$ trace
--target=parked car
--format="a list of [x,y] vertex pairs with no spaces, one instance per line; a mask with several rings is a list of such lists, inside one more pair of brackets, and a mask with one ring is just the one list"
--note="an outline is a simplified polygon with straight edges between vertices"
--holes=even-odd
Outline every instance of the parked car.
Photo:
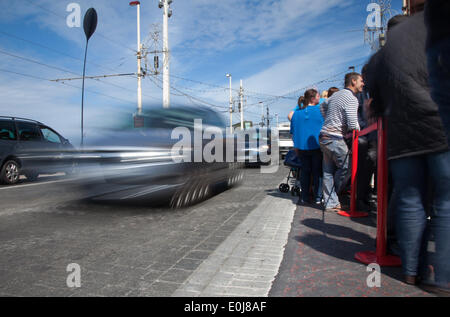
[[[222,140],[225,154],[225,123],[220,114],[208,108],[172,105],[169,109],[158,108],[150,109],[135,117],[130,113],[119,115],[109,123],[109,127],[98,129],[97,137],[86,140],[85,147],[79,152],[77,160],[81,188],[88,198],[99,201],[141,202],[152,205],[168,202],[172,208],[182,207],[197,203],[207,198],[218,188],[227,188],[233,186],[242,180],[243,175],[237,162],[208,162],[202,155],[206,145],[211,140],[201,140],[202,134],[208,126],[216,128],[221,132],[218,138]],[[172,133],[177,127],[191,134],[183,151],[175,152],[174,147],[180,140],[177,135],[172,140]],[[202,119],[202,128],[196,127],[193,122],[197,119]],[[200,155],[200,160],[194,160],[196,149]],[[200,136],[200,141],[193,142],[196,134]]]
[[71,165],[67,160],[60,160],[62,152],[75,149],[68,140],[51,128],[40,122],[28,119],[0,116],[0,182],[9,185],[16,184],[19,180],[19,175],[25,175],[28,180],[35,180],[39,174],[46,173],[67,172]]

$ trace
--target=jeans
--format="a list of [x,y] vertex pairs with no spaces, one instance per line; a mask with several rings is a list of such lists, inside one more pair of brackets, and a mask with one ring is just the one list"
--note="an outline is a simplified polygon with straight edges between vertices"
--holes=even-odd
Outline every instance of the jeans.
[[[425,256],[423,246],[426,238],[424,233],[428,228],[435,236],[435,253],[429,266],[433,267],[435,283],[446,288],[450,287],[450,182],[450,151],[439,153],[391,160],[391,167],[395,197],[396,233],[401,252],[401,256],[404,273],[408,275],[419,275],[422,269],[420,262]],[[427,215],[425,210],[427,195],[427,183],[428,177],[431,181],[433,189],[431,219],[428,227]]]
[[343,189],[344,189],[349,178],[349,153],[347,145],[343,139],[336,139],[320,138],[320,144],[323,154],[323,198],[325,202],[325,208],[327,209],[339,206],[339,201],[337,193],[341,193]]
[[301,188],[301,197],[303,202],[310,203],[310,191],[311,177],[313,182],[313,196],[314,202],[320,202],[322,198],[322,176],[321,178],[322,170],[322,154],[320,150],[311,150],[309,151],[299,151],[301,164],[302,166],[300,174]]
[[440,113],[447,136],[448,140],[450,135],[450,38],[446,38],[436,44],[427,51],[428,68],[429,72],[429,80],[431,88],[431,94],[434,101],[438,104]]

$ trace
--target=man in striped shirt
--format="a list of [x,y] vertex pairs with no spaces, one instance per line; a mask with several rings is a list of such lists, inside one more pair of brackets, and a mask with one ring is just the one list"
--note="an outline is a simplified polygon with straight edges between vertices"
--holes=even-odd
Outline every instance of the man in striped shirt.
[[319,137],[320,145],[323,155],[323,170],[324,174],[323,181],[323,195],[325,203],[325,209],[328,211],[338,211],[341,207],[337,194],[342,192],[348,180],[349,170],[349,164],[348,149],[345,138],[348,133],[353,130],[360,130],[358,119],[358,111],[359,103],[356,94],[363,91],[364,83],[362,76],[357,73],[350,73],[345,76],[345,89],[335,93],[332,97],[328,99],[328,105],[323,126]]

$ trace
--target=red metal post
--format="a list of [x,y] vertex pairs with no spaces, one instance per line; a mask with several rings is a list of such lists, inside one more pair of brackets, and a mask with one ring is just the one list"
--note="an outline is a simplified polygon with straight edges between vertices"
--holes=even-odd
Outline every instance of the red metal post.
[[346,217],[358,218],[367,217],[368,213],[364,212],[360,212],[356,211],[356,203],[357,181],[358,159],[359,137],[359,131],[353,131],[352,152],[352,162],[351,189],[350,210],[349,212],[342,210],[338,212],[338,216],[339,215]]
[[377,165],[378,179],[377,190],[378,202],[377,211],[377,241],[376,252],[370,251],[355,253],[355,258],[362,263],[367,264],[377,263],[381,266],[401,266],[401,262],[400,258],[396,256],[388,255],[386,249],[387,221],[387,211],[388,203],[387,199],[388,177],[387,148],[387,128],[385,119],[379,117],[378,124],[378,154]]

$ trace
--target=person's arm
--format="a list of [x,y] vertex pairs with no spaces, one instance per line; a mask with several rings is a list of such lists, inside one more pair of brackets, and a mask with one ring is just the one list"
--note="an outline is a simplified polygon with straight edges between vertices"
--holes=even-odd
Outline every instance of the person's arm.
[[358,110],[359,104],[357,100],[356,99],[351,101],[350,101],[345,109],[345,113],[347,121],[347,126],[348,130],[360,130],[360,127],[358,121]]
[[294,111],[291,111],[288,116],[288,120],[291,121],[294,114]]

